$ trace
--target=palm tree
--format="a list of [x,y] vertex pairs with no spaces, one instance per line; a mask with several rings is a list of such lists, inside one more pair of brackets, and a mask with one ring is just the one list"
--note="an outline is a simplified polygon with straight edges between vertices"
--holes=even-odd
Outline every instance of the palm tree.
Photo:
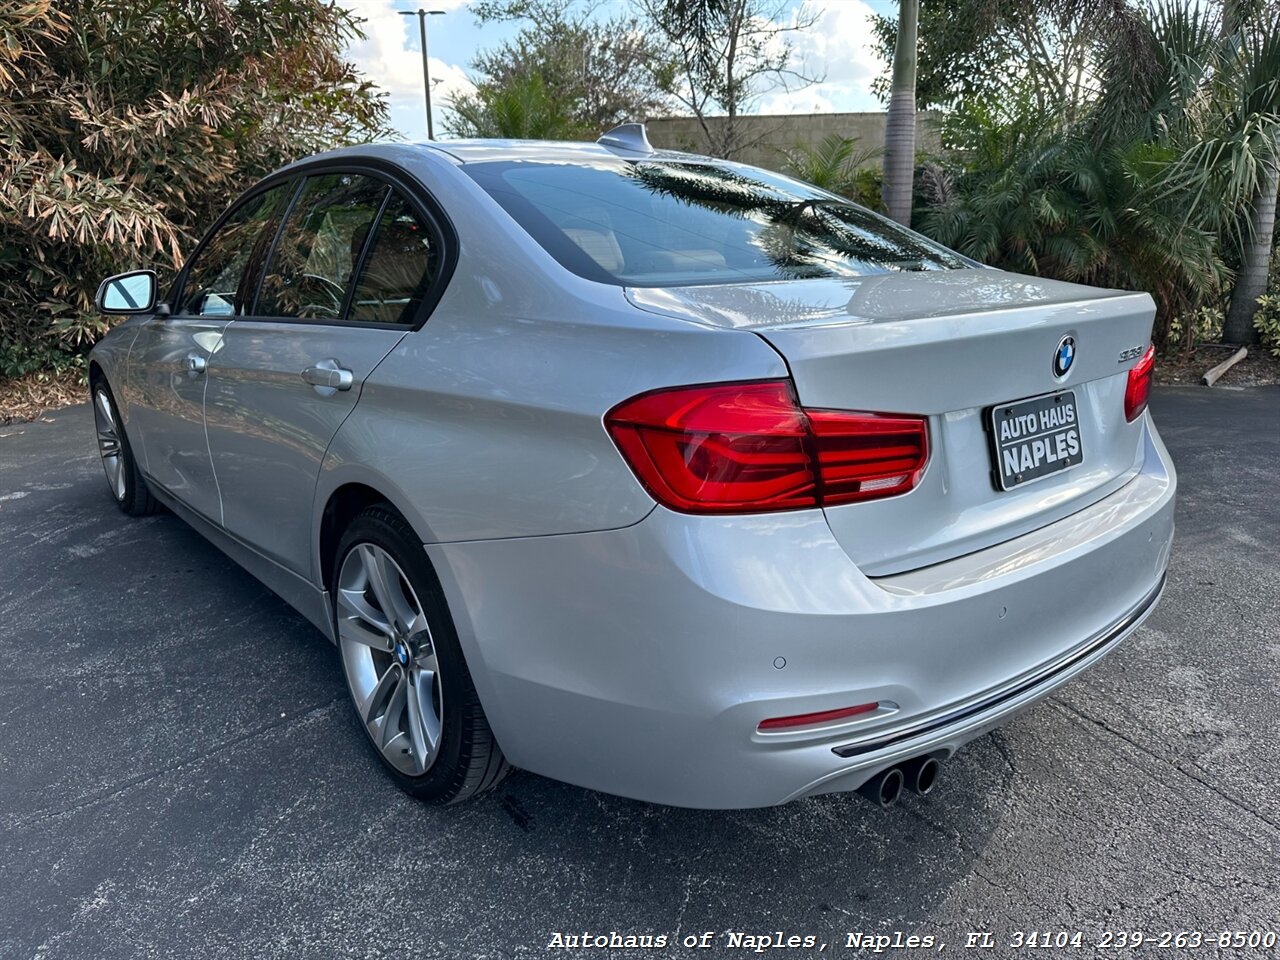
[[1230,343],[1253,343],[1259,338],[1253,322],[1258,308],[1258,298],[1267,291],[1280,179],[1280,32],[1261,15],[1266,7],[1260,7],[1256,18],[1233,29],[1234,36],[1226,37],[1225,76],[1222,116],[1235,183],[1250,200],[1246,225],[1239,238],[1240,264],[1224,325],[1222,341]]
[[890,217],[905,225],[910,226],[915,155],[915,99],[919,0],[900,0],[900,12],[892,68],[892,78],[886,124],[883,197],[886,211]]
[[1269,260],[1274,234],[1280,152],[1280,35],[1266,15],[1267,5],[1234,0],[1225,4],[1219,20],[1204,7],[1162,0],[1145,12],[1145,29],[1133,44],[1116,49],[1107,65],[1103,96],[1096,115],[1099,143],[1131,135],[1174,151],[1174,159],[1164,174],[1161,199],[1176,203],[1183,211],[1183,224],[1213,231],[1227,250],[1237,251],[1239,263],[1223,333],[1224,342],[1243,343],[1258,339],[1252,323],[1259,296],[1266,292]]
[[1280,182],[1280,173],[1274,158],[1261,179],[1259,193],[1252,206],[1249,235],[1241,252],[1241,262],[1224,324],[1222,340],[1228,343],[1251,343],[1258,341],[1259,335],[1254,325],[1254,318],[1259,306],[1258,300],[1267,290],[1269,279],[1269,267],[1272,244],[1275,234],[1275,220]]
[[450,101],[451,114],[446,118],[446,128],[451,135],[463,137],[554,140],[585,138],[591,130],[570,116],[567,103],[553,97],[539,74],[509,77],[505,82],[482,82],[474,94],[463,94]]
[[968,160],[956,170],[954,187],[922,209],[921,232],[979,261],[1008,270],[1107,287],[1146,290],[1156,299],[1157,315],[1154,336],[1158,349],[1167,345],[1171,321],[1217,295],[1230,275],[1219,256],[1220,244],[1212,223],[1189,210],[1184,193],[1171,194],[1163,176],[1178,157],[1170,148],[1136,139],[1096,143],[1082,132],[1064,135],[1028,105],[1028,114],[994,120],[985,111],[961,111],[949,121],[949,133]]
[[[1225,320],[1222,339],[1229,343],[1251,343],[1259,338],[1252,320],[1258,308],[1258,297],[1266,293],[1280,177],[1276,154],[1277,144],[1273,134],[1270,162],[1265,164],[1258,178],[1258,188],[1251,205],[1248,234],[1243,238],[1240,267]],[[1248,5],[1236,0],[1225,0],[1222,18],[1223,34],[1225,43],[1231,43],[1249,12]],[[1273,70],[1270,86],[1273,92],[1276,85]]]
[[878,148],[859,148],[857,137],[850,138],[831,133],[817,146],[799,144],[784,153],[786,171],[807,182],[847,197],[861,199],[863,188],[862,177],[867,164],[883,152]]

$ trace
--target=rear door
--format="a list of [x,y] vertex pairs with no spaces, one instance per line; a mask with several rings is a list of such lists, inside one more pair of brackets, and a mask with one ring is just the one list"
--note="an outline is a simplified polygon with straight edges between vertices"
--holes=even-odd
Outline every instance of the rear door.
[[253,313],[230,322],[209,368],[205,415],[210,453],[221,494],[223,525],[229,532],[295,573],[310,578],[311,517],[314,490],[323,456],[336,431],[355,406],[366,378],[409,330],[421,324],[442,262],[442,235],[434,220],[402,187],[372,173],[346,170],[308,174],[287,214],[265,268]]
[[204,429],[203,408],[208,363],[221,346],[222,333],[235,314],[244,311],[253,294],[258,269],[295,184],[289,181],[252,195],[234,208],[213,228],[191,258],[169,316],[155,318],[143,327],[131,351],[130,429],[140,440],[146,472],[156,483],[201,514],[217,521],[220,517],[219,501]]

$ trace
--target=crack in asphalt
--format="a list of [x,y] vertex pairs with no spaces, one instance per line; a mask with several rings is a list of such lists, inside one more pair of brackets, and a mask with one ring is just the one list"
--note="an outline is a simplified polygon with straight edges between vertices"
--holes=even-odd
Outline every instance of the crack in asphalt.
[[109,785],[106,789],[77,798],[67,805],[53,809],[47,808],[32,816],[5,821],[5,828],[25,828],[55,820],[118,797],[136,787],[193,765],[261,735],[303,721],[313,719],[331,710],[335,704],[347,698],[341,693],[330,699],[269,723],[263,724],[241,734],[175,763],[153,768],[124,781]]
[[1010,782],[1019,775],[1019,771],[1005,738],[1003,729],[992,730],[991,741],[993,745],[1003,758],[1008,768],[1010,775]]
[[1121,731],[1111,726],[1103,719],[1091,716],[1073,705],[1055,697],[1046,701],[1063,712],[1070,714],[1090,725],[1097,727],[1128,744],[1160,764],[1161,768],[1170,769],[1195,782],[1239,810],[1252,816],[1280,835],[1280,823],[1236,797],[1214,785],[1184,766],[1175,758],[1165,756],[1150,748]]

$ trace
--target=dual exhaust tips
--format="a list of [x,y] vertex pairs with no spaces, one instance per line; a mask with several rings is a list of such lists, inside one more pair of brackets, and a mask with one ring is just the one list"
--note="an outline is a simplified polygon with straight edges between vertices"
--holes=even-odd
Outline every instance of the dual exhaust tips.
[[875,775],[858,789],[859,793],[881,808],[889,808],[898,801],[904,787],[920,795],[927,795],[934,787],[941,769],[939,761],[932,757],[925,756],[912,759],[899,766],[890,768]]

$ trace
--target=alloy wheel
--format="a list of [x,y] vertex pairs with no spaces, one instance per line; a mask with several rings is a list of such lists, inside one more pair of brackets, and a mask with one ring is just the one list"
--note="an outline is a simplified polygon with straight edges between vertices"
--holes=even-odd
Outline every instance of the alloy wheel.
[[371,542],[357,543],[346,555],[339,573],[336,597],[336,614],[340,648],[346,676],[358,714],[375,746],[395,769],[408,776],[420,776],[430,769],[439,753],[443,723],[443,703],[436,650],[423,608],[401,567],[387,551]]
[[123,445],[111,399],[101,386],[94,391],[94,410],[98,447],[109,486],[115,499],[122,502],[126,494],[126,481]]

